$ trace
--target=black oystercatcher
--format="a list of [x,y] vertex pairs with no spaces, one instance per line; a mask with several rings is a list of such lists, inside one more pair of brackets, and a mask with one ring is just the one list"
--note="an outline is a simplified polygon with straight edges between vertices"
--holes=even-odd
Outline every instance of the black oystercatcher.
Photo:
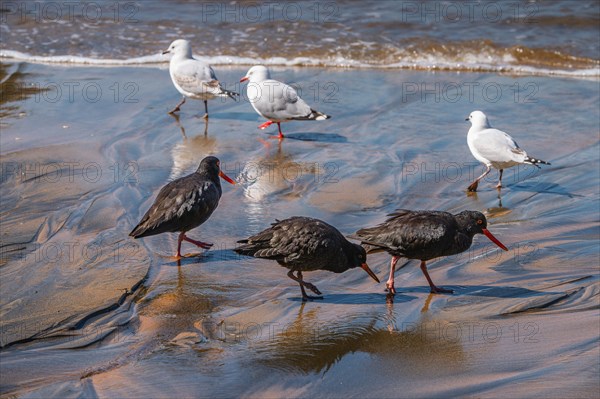
[[428,273],[426,266],[426,261],[439,257],[457,254],[466,250],[471,246],[474,234],[484,234],[493,242],[505,251],[509,250],[487,230],[487,220],[482,213],[475,211],[464,211],[455,215],[447,212],[435,211],[414,211],[400,209],[389,215],[389,219],[376,227],[362,229],[349,237],[358,239],[368,246],[367,253],[386,251],[392,255],[389,279],[385,285],[391,294],[395,294],[394,281],[395,266],[400,257],[422,260],[420,266],[430,286],[432,293],[452,293],[453,291],[435,286]]
[[169,183],[161,189],[153,204],[138,224],[129,235],[135,238],[150,236],[166,232],[179,232],[177,252],[176,257],[181,258],[181,244],[183,240],[190,242],[204,249],[210,248],[213,244],[201,242],[188,238],[185,233],[205,222],[217,207],[222,193],[219,177],[232,184],[236,183],[220,170],[220,162],[215,156],[208,156],[202,160],[196,172],[173,181]]
[[306,271],[323,270],[340,273],[352,268],[360,267],[366,271],[375,281],[379,282],[377,276],[371,271],[366,262],[366,252],[364,248],[357,244],[350,243],[336,228],[320,220],[306,217],[292,217],[285,220],[275,222],[267,229],[247,239],[237,242],[244,244],[234,250],[241,254],[261,258],[276,260],[280,265],[290,269],[287,276],[299,283],[302,293],[303,302],[309,299],[322,299],[322,297],[308,296],[305,291],[305,287],[318,295],[322,295],[316,286],[303,280],[302,272]]

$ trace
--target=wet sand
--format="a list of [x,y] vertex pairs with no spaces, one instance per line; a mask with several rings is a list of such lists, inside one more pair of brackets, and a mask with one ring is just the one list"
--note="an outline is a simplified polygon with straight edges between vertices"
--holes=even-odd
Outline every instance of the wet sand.
[[[599,94],[597,81],[492,74],[294,68],[272,70],[275,79],[301,83],[306,101],[334,117],[325,122],[283,124],[287,137],[280,145],[257,127],[262,122],[247,101],[209,102],[210,119],[206,135],[202,102],[187,101],[178,119],[166,114],[179,100],[165,69],[126,67],[72,67],[24,64],[2,64],[20,95],[3,99],[0,142],[2,159],[1,204],[1,395],[25,397],[233,397],[594,397],[600,388],[599,309]],[[400,207],[413,209],[478,210],[486,212],[491,230],[511,251],[503,253],[480,235],[467,253],[429,263],[430,274],[437,285],[455,289],[455,295],[432,295],[415,261],[398,270],[394,302],[387,300],[383,283],[377,285],[360,269],[337,275],[320,271],[305,275],[326,295],[324,301],[301,303],[299,290],[277,263],[241,257],[230,251],[236,241],[262,229],[275,219],[299,214],[324,219],[347,234],[384,220],[386,214]],[[216,244],[202,255],[193,247],[183,247],[191,255],[178,264],[168,257],[175,252],[175,234],[133,240],[126,236],[167,181],[194,171],[202,157],[217,154],[226,173],[241,182],[236,188],[224,183],[221,203],[209,221],[189,235]],[[475,108],[487,112],[493,126],[509,132],[532,155],[553,163],[540,170],[530,167],[507,169],[500,198],[494,187],[497,173],[493,171],[475,196],[465,194],[465,187],[483,170],[467,150],[465,117]],[[367,260],[382,282],[387,278],[389,255],[376,253]],[[247,68],[217,68],[223,82],[237,82]],[[49,91],[23,91],[32,85]],[[461,96],[452,88],[462,86]]]

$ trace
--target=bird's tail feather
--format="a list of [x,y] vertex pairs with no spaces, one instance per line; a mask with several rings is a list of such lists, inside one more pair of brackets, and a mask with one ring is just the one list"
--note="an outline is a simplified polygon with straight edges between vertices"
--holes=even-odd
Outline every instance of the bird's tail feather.
[[241,240],[236,242],[239,244],[244,244],[246,245],[241,245],[233,249],[233,251],[239,254],[249,256],[253,256],[257,249],[253,245],[248,242],[248,240]]
[[294,120],[323,120],[331,118],[331,116],[325,114],[315,110],[311,109],[311,113],[305,116],[292,118]]
[[527,156],[524,161],[526,163],[531,164],[539,168],[539,164],[551,165],[552,164],[548,162],[540,159],[534,158]]
[[310,119],[321,120],[325,120],[331,118],[331,116],[325,114],[311,109],[311,114],[312,118]]
[[221,94],[222,96],[226,96],[234,100],[236,100],[236,96],[240,97],[239,96],[239,93],[231,91],[224,89],[222,89],[222,93]]
[[143,233],[145,232],[145,228],[140,224],[134,228],[129,234],[129,236],[130,236],[137,239],[143,237]]

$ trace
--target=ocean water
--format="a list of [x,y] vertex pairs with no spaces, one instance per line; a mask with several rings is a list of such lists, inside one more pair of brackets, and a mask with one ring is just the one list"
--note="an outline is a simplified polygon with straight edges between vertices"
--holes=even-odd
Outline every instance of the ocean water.
[[600,73],[600,45],[598,37],[600,5],[595,1],[478,1],[474,2],[446,1],[375,1],[213,2],[173,1],[151,1],[122,1],[76,2],[72,3],[12,1],[3,2],[0,29],[2,36],[1,57],[48,62],[114,64],[167,62],[167,58],[159,55],[173,39],[182,38],[190,40],[196,55],[215,64],[246,65],[261,63],[272,65],[296,65],[490,71],[543,74],[562,74],[597,77]]
[[[25,398],[70,397],[374,397],[525,397],[540,398],[595,397],[600,387],[598,324],[600,317],[600,105],[597,2],[386,2],[303,2],[259,4],[250,2],[1,2],[0,119],[0,396]],[[453,295],[432,295],[416,261],[408,263],[396,273],[397,296],[391,298],[360,269],[338,275],[321,271],[304,275],[324,293],[324,300],[302,304],[298,287],[275,262],[240,257],[232,251],[236,241],[267,227],[272,221],[294,215],[320,217],[346,234],[379,223],[395,208],[484,211],[491,230],[510,250],[504,253],[480,235],[468,252],[428,263],[435,284],[456,290]],[[174,262],[175,234],[132,240],[127,235],[167,181],[192,172],[204,156],[217,155],[225,172],[239,182],[235,187],[224,183],[220,205],[207,223],[190,232],[191,237],[216,244],[206,253],[184,243],[185,259]],[[245,86],[236,83],[256,61],[270,64],[273,78],[294,84],[311,106],[333,116],[328,121],[283,123],[285,141],[269,140],[276,128],[257,129],[263,121],[248,103]],[[468,151],[466,115],[477,108],[487,113],[493,126],[509,132],[529,154],[553,163],[540,169],[528,165],[505,170],[501,193],[494,189],[498,172],[492,172],[473,196],[464,191],[483,168]],[[166,114],[181,98],[169,79],[167,59],[158,53],[179,37],[191,39],[196,56],[212,61],[220,81],[241,93],[241,98],[209,101],[210,121],[204,122],[202,102],[188,100],[177,117]],[[387,254],[373,254],[367,262],[383,282],[391,261]]]

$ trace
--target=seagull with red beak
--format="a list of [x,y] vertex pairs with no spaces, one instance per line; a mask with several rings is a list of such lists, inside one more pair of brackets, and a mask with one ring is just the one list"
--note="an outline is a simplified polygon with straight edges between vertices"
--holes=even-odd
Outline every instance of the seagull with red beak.
[[281,140],[284,136],[281,130],[281,123],[297,120],[324,120],[330,118],[330,116],[312,109],[305,101],[300,98],[294,88],[286,84],[270,78],[270,71],[265,66],[259,65],[252,67],[239,82],[249,81],[247,92],[248,98],[256,112],[268,121],[258,127],[264,129],[277,122],[279,134],[277,138]]

